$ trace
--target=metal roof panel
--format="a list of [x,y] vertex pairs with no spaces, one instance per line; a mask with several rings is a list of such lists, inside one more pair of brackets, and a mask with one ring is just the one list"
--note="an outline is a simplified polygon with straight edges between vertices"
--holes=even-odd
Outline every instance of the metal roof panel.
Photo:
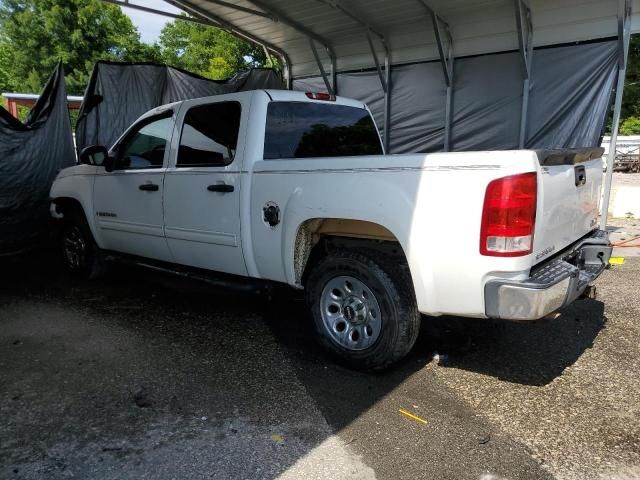
[[[336,51],[338,71],[372,68],[374,64],[363,27],[342,11],[332,6],[329,0],[226,0],[220,4],[219,0],[181,0],[182,3],[195,5],[287,52],[291,60],[294,77],[319,74],[309,43],[308,36],[309,31]],[[343,5],[373,30],[384,35],[389,47],[393,64],[438,59],[438,53],[429,11],[417,0],[339,0],[335,3]],[[513,2],[509,0],[429,0],[429,4],[450,26],[456,57],[518,49],[516,22]],[[617,35],[617,0],[530,0],[534,29],[533,40],[535,46],[539,46],[603,38]],[[276,20],[233,9],[223,3],[271,13]],[[634,32],[640,28],[640,17],[633,15]],[[321,58],[329,60],[322,45],[317,44]],[[634,12],[640,9],[640,0],[633,0]],[[382,45],[375,41],[375,45],[382,59]]]

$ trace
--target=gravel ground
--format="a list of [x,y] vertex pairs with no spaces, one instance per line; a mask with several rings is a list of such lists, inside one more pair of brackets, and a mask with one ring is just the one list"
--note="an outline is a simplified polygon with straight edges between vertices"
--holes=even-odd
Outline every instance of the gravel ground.
[[[617,218],[609,218],[607,229],[610,233],[610,239],[612,243],[619,243],[629,245],[640,245],[640,220]],[[640,247],[616,247],[613,253],[614,256],[629,257],[640,257]]]
[[175,290],[156,285],[146,286],[147,276],[125,271],[107,280],[88,285],[66,284],[64,277],[51,285],[40,285],[41,277],[3,286],[0,308],[0,479],[26,479],[153,479],[312,478],[374,478],[374,472],[335,435],[295,377],[295,372],[267,326],[246,297],[210,295],[197,285],[175,284]]
[[[286,294],[269,304],[259,297],[233,293],[133,269],[117,269],[105,279],[88,283],[71,283],[44,252],[13,262],[1,261],[0,294],[0,479],[81,478],[238,478],[471,479],[475,480],[640,478],[639,296],[640,258],[605,273],[597,285],[604,303],[583,300],[566,309],[557,320],[522,324],[451,318],[428,319],[414,352],[394,370],[372,376],[347,370],[327,359],[310,338],[299,296]],[[398,412],[401,408],[427,421],[424,425]],[[439,363],[431,359],[435,349],[443,354]]]
[[619,185],[630,186],[636,186],[640,185],[640,173],[628,173],[614,172],[612,184],[615,186]]
[[640,285],[640,259],[633,258],[624,265],[605,272],[597,283],[599,294],[604,304],[586,300],[564,310],[560,318],[547,322],[547,326],[507,324],[497,326],[490,338],[480,335],[481,340],[475,351],[451,358],[445,368],[429,365],[424,372],[440,379],[472,408],[501,430],[529,447],[533,457],[544,463],[555,477],[562,480],[607,479],[638,479],[640,475],[640,299],[637,292]]

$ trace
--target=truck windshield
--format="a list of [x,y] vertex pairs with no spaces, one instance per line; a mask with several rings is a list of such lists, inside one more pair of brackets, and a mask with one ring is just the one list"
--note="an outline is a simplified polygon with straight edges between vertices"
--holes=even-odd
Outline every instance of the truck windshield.
[[334,105],[323,103],[299,102],[271,102],[268,106],[264,150],[264,159],[273,159],[374,155],[383,154],[379,136],[372,118],[366,109],[341,105]]

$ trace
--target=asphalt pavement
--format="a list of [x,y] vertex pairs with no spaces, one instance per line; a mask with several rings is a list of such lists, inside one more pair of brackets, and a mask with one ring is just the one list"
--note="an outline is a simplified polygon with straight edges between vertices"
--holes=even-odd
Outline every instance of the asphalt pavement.
[[281,293],[271,302],[259,296],[236,293],[133,268],[116,267],[103,280],[76,283],[65,276],[46,250],[17,259],[0,261],[0,478],[12,479],[130,479],[272,479],[541,479],[640,478],[640,346],[639,258],[606,272],[598,283],[602,301],[583,300],[564,310],[558,319],[524,324],[453,318],[426,319],[417,346],[405,361],[387,373],[365,374],[345,369],[325,356],[312,340],[302,298],[296,293]]

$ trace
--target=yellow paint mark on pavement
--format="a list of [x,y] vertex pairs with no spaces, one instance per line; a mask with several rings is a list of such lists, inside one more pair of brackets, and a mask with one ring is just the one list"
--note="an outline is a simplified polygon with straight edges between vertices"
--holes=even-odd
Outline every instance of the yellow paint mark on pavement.
[[272,434],[271,437],[272,440],[278,443],[284,443],[284,437],[283,439],[282,435],[276,434]]
[[623,257],[612,257],[609,259],[609,263],[615,265],[621,265],[625,263],[625,258]]
[[399,409],[399,412],[408,417],[421,423],[425,424],[428,422],[427,421],[417,416],[410,413],[403,409]]

